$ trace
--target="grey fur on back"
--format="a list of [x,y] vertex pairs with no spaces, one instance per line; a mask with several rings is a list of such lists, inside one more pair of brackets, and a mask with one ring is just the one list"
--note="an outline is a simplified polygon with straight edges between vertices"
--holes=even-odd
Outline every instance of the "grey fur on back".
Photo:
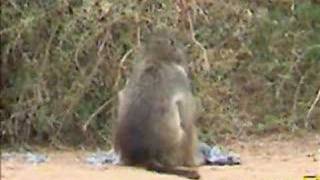
[[181,50],[176,47],[171,36],[155,33],[146,43],[142,52],[141,61],[136,64],[126,86],[119,94],[119,102],[117,129],[115,136],[115,150],[119,152],[122,160],[125,164],[132,165],[136,165],[148,163],[148,161],[154,161],[166,165],[172,166],[183,165],[183,158],[181,154],[181,149],[189,137],[185,135],[186,126],[183,121],[188,121],[188,118],[181,119],[180,110],[178,104],[181,98],[192,97],[190,83],[185,70],[185,58]]

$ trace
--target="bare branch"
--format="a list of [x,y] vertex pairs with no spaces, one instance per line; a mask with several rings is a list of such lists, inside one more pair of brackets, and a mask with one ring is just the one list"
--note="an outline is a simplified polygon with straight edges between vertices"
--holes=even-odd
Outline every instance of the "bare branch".
[[312,113],[312,112],[314,109],[320,98],[320,89],[319,87],[318,93],[311,106],[309,110],[308,111],[307,115],[305,119],[305,128],[308,128],[310,123],[309,120],[310,122],[310,117]]
[[121,58],[118,71],[115,83],[113,87],[113,89],[116,88],[118,88],[119,83],[121,76],[121,68],[122,68],[124,63],[127,58],[132,52],[133,51],[131,48],[130,50],[126,52],[122,58]]
[[195,44],[200,47],[200,48],[203,52],[204,66],[204,68],[207,72],[210,68],[210,66],[208,58],[207,51],[203,44],[200,43],[195,37],[194,29],[191,16],[189,12],[187,13],[189,24],[190,30],[192,39]]
[[294,97],[292,108],[292,124],[294,128],[295,128],[298,116],[297,118],[297,106],[300,93],[301,89],[301,87],[303,84],[305,79],[305,75],[303,75],[300,79],[295,92]]
[[111,103],[114,98],[113,97],[111,98],[106,101],[93,113],[92,113],[86,122],[82,127],[82,130],[85,132],[87,130],[87,126],[90,124],[94,117],[102,111],[107,105]]

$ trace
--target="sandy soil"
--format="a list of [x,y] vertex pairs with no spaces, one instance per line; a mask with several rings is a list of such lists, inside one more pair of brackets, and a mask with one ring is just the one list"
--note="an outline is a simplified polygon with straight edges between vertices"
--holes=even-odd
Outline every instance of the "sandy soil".
[[[236,166],[205,166],[198,168],[203,180],[215,180],[213,179],[226,180],[241,179],[248,180],[252,179],[281,180],[292,180],[296,179],[302,180],[303,175],[320,175],[320,161],[319,157],[320,143],[320,135],[313,134],[300,138],[279,139],[275,137],[270,138],[261,138],[254,140],[241,141],[232,140],[225,142],[225,146],[240,154],[242,161],[242,165]],[[138,180],[146,179],[155,180],[164,180],[185,179],[176,176],[159,174],[132,167],[123,167],[107,165],[108,166],[98,167],[84,164],[81,159],[89,152],[77,151],[70,151],[66,152],[56,151],[49,152],[50,161],[46,163],[38,165],[30,165],[17,160],[11,161],[5,161],[1,162],[1,179],[4,180],[93,180]]]

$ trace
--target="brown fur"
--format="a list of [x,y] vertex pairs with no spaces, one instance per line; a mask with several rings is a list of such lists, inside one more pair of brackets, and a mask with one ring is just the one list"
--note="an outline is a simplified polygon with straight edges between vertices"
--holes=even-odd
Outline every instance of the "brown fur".
[[120,154],[122,162],[127,165],[140,166],[162,173],[174,174],[194,179],[198,179],[200,177],[197,171],[188,169],[181,169],[180,166],[195,166],[195,162],[194,157],[197,137],[194,125],[196,107],[185,68],[185,57],[180,49],[177,48],[176,41],[167,33],[156,33],[147,40],[147,41],[141,57],[142,61],[135,66],[132,74],[129,78],[129,81],[125,87],[119,94],[118,120],[116,125],[114,142],[115,150]]

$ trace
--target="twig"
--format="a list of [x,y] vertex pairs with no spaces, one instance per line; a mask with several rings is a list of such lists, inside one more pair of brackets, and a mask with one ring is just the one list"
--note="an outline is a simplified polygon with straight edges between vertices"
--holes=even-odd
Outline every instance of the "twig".
[[294,97],[292,108],[292,112],[293,122],[292,122],[293,124],[291,125],[296,125],[295,122],[296,124],[297,118],[297,107],[298,99],[300,94],[301,86],[303,85],[305,77],[305,75],[303,75],[300,79],[295,92]]
[[[64,119],[71,113],[75,105],[79,102],[83,95],[85,90],[90,83],[93,78],[96,74],[99,69],[100,64],[102,63],[104,59],[101,54],[105,46],[106,40],[105,38],[98,48],[98,53],[97,51],[98,58],[93,68],[84,81],[82,88],[80,88],[78,92],[75,100],[73,100],[65,112]],[[75,88],[75,86],[72,87]]]
[[195,2],[193,3],[195,3],[195,7],[199,10],[199,14],[203,16],[206,22],[209,23],[210,22],[208,16],[204,10]]
[[[176,2],[178,10],[182,16],[187,16],[189,25],[189,27],[191,34],[192,41],[198,46],[200,47],[200,48],[203,52],[204,66],[204,68],[207,72],[210,68],[210,66],[208,58],[207,51],[203,44],[200,43],[195,37],[194,28],[191,15],[189,10],[188,7],[188,2],[187,4],[186,0],[180,0],[176,1]],[[196,4],[196,2],[192,2],[195,4]]]
[[[303,56],[299,55],[298,53],[294,52],[293,54],[296,56],[297,60],[292,64],[291,65],[287,73],[286,74],[286,75],[290,75],[293,71],[295,67],[296,68],[302,60]],[[275,93],[276,99],[277,99],[281,98],[282,100],[281,95],[281,93],[280,95],[282,89],[285,84],[286,80],[286,78],[280,77],[281,78],[279,83],[279,87],[276,90],[276,95]]]
[[[84,81],[84,85],[79,90],[76,97],[77,97],[76,99],[71,102],[69,106],[66,110],[64,116],[63,114],[63,119],[67,119],[67,118],[72,112],[77,103],[79,102],[83,95],[85,91],[85,89],[90,83],[92,79],[97,72],[100,65],[103,61],[104,59],[101,55],[103,48],[104,50],[106,40],[104,40],[102,44],[98,47],[98,53],[97,51],[98,57],[98,59],[90,73]],[[53,137],[53,139],[57,138],[61,131],[63,126],[61,123],[55,134]],[[73,87],[75,87],[74,85]]]
[[[109,99],[103,104],[92,114],[91,115],[84,125],[82,126],[82,130],[85,132],[87,130],[87,126],[90,124],[94,117],[98,114],[109,104],[111,103],[114,98],[114,97]],[[132,50],[131,48],[130,50],[126,52],[124,56],[122,57],[120,61],[119,68],[117,76],[116,81],[113,87],[117,87],[119,83],[121,75],[121,67],[123,67],[123,65],[128,56],[131,54]],[[104,48],[99,47],[99,52]]]
[[210,66],[208,58],[207,51],[203,44],[200,43],[195,37],[194,29],[191,16],[189,12],[187,13],[189,24],[190,30],[192,39],[195,44],[200,47],[200,48],[203,52],[203,57],[205,65],[204,64],[204,68],[207,72],[210,68]]
[[96,115],[100,113],[108,104],[110,104],[114,98],[113,96],[112,98],[111,98],[106,101],[93,113],[92,113],[86,122],[82,127],[82,130],[85,132],[87,129],[87,127]]
[[75,63],[75,64],[79,71],[82,77],[85,76],[85,73],[83,69],[82,69],[80,64],[78,60],[78,56],[80,51],[82,50],[83,46],[86,43],[83,43],[85,39],[89,34],[90,33],[86,33],[86,34],[81,36],[80,39],[80,40],[77,46],[76,47],[75,54],[73,59]]
[[[99,69],[100,65],[102,64],[105,59],[102,56],[102,52],[105,48],[105,45],[108,39],[107,36],[110,34],[106,34],[102,40],[102,41],[98,46],[97,56],[97,60],[94,65],[87,77],[80,77],[81,81],[84,78],[83,82],[81,85],[78,81],[74,81],[71,86],[71,88],[69,92],[72,92],[76,90],[74,97],[77,97],[74,99],[69,103],[68,99],[67,100],[68,96],[65,96],[64,100],[62,101],[67,101],[68,103],[68,104],[65,111],[61,118],[64,119],[68,119],[67,117],[71,114],[74,108],[81,99],[84,94],[86,89],[90,84],[91,81],[96,74]],[[101,34],[105,32],[105,28],[109,26],[107,24],[106,26],[98,30],[99,31],[95,34],[95,38],[100,36]],[[62,128],[62,124],[60,126],[56,132],[55,136],[58,136]],[[90,70],[86,70],[84,71],[88,71]],[[90,67],[86,68],[89,69],[89,68]]]
[[140,22],[140,18],[137,12],[135,15],[135,21],[137,25],[137,31],[136,35],[137,41],[137,46],[140,47],[141,45],[141,33]]
[[42,104],[43,102],[43,96],[42,92],[44,89],[45,83],[44,75],[45,71],[48,66],[47,64],[48,64],[50,57],[50,52],[52,44],[52,42],[56,34],[56,27],[50,35],[50,37],[47,43],[45,48],[45,52],[44,56],[43,61],[40,68],[39,77],[40,77],[38,82],[36,86],[34,87],[36,88],[35,91],[38,96],[38,104]]
[[127,58],[132,52],[133,50],[131,49],[127,51],[121,59],[120,62],[118,71],[115,83],[113,87],[113,89],[117,88],[121,77],[121,68],[122,68],[124,63]]
[[310,122],[310,117],[312,112],[314,109],[320,98],[320,89],[319,87],[318,93],[311,106],[309,110],[308,111],[307,115],[305,119],[305,128],[308,128],[310,123],[309,120]]

